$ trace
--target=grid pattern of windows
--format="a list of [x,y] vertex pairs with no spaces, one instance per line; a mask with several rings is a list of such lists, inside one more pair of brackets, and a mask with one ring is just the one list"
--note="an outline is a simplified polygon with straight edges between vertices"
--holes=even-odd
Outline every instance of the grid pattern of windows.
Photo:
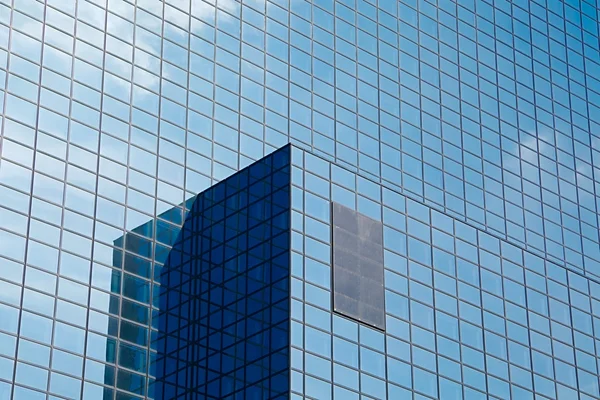
[[[3,0],[0,4],[0,78],[3,148],[0,175],[2,197],[18,203],[5,217],[15,224],[16,232],[2,234],[17,256],[23,245],[20,233],[58,230],[41,224],[23,228],[19,212],[34,214],[34,206],[24,209],[33,194],[36,216],[39,208],[72,207],[85,218],[102,216],[110,226],[133,228],[146,221],[141,214],[157,215],[290,140],[459,217],[572,267],[600,275],[597,201],[600,130],[600,61],[597,6],[593,0],[564,3],[537,1],[454,2],[347,0],[251,0],[189,1],[69,0],[65,1]],[[89,236],[83,242],[100,235],[77,226],[77,233]],[[106,197],[98,207],[93,206],[96,192]]]
[[158,352],[155,365],[157,379],[153,395],[157,399],[194,398],[217,399],[235,398],[248,399],[289,399],[289,322],[290,164],[289,146],[265,158],[200,194],[191,207],[179,238],[169,255],[162,273],[156,344]]
[[[380,185],[431,207],[430,218],[449,216],[556,264],[592,277],[600,277],[600,72],[599,9],[597,0],[37,0],[0,0],[0,396],[12,398],[147,396],[154,379],[137,361],[120,365],[121,346],[130,345],[137,351],[152,342],[162,266],[194,196],[290,141],[359,175],[363,186]],[[325,193],[354,193],[336,182]],[[323,184],[310,173],[306,182]],[[155,352],[146,351],[148,366]]]
[[[97,242],[94,247],[98,256],[93,263],[68,251],[54,249],[47,244],[56,237],[42,236],[39,243],[32,239],[28,242],[27,265],[24,269],[14,260],[2,259],[2,269],[0,275],[0,379],[16,382],[14,388],[4,383],[0,384],[0,398],[39,398],[46,389],[55,396],[111,399],[116,395],[120,396],[146,395],[148,386],[152,387],[154,379],[148,368],[156,354],[156,348],[149,345],[158,327],[156,313],[162,264],[180,228],[172,223],[180,221],[181,207],[173,209],[113,240],[113,247]],[[62,239],[68,238],[65,230]]]
[[[455,219],[305,151],[294,148],[292,154],[292,324],[291,328],[292,398],[329,399],[477,399],[594,399],[600,396],[598,367],[600,335],[600,284],[477,228]],[[331,257],[331,200],[382,222],[384,226],[386,319],[385,333],[332,312]]]

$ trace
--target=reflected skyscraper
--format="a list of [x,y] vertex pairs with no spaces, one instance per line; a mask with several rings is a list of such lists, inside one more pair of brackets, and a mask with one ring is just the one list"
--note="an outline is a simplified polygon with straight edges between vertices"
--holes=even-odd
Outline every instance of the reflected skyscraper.
[[0,400],[9,399],[407,399],[600,399],[600,219],[600,75],[599,6],[596,0],[0,0]]

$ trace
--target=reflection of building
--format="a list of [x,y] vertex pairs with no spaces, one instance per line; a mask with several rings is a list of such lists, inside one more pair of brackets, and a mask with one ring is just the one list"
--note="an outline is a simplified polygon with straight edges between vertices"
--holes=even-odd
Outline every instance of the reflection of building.
[[[180,226],[167,222],[173,219],[170,214],[177,215],[181,213],[181,208],[174,208],[161,214],[157,218],[137,227],[114,241],[112,278],[112,292],[123,297],[111,297],[111,303],[107,310],[110,314],[108,325],[109,345],[107,346],[106,361],[115,363],[117,368],[107,367],[106,372],[105,384],[124,390],[144,396],[152,396],[153,384],[156,375],[153,368],[157,348],[155,344],[159,322],[158,302],[163,265],[171,246],[178,237]],[[112,398],[112,389],[104,388],[105,397]]]
[[[520,304],[529,304],[532,321],[557,306],[557,299],[535,288],[543,270],[567,278],[568,282],[581,282],[582,277],[475,228],[470,227],[371,181],[367,193],[350,192],[351,186],[363,178],[298,148],[289,145],[199,194],[189,206],[190,211],[161,271],[154,312],[150,373],[152,394],[156,399],[191,398],[221,399],[226,398],[260,399],[289,397],[289,393],[304,391],[307,397],[319,399],[347,395],[358,389],[372,398],[403,398],[410,393],[408,387],[436,398],[457,396],[465,390],[450,379],[438,377],[427,363],[412,368],[402,352],[426,359],[435,347],[441,368],[465,375],[465,379],[477,379],[477,354],[492,365],[506,357],[511,365],[545,357],[541,344],[521,341],[518,331],[539,339],[539,328],[518,318]],[[463,256],[476,247],[461,239],[444,233],[458,229],[469,231],[475,241],[486,240],[485,258],[478,265]],[[575,300],[567,300],[562,308],[574,316],[573,334],[581,340],[587,325]],[[581,368],[563,380],[582,382],[581,389],[593,393],[598,384]],[[490,390],[505,398],[518,398],[528,390],[517,384],[507,389],[494,380]],[[119,352],[119,365],[146,367],[130,346]],[[517,281],[498,275],[501,270],[521,272],[525,278],[522,295]],[[473,294],[477,292],[484,308],[478,323]],[[137,388],[127,374],[120,381],[130,392]],[[534,370],[531,376],[539,387],[545,378]],[[337,375],[338,383],[332,388],[321,383]],[[139,290],[135,285],[122,290],[126,297]],[[419,225],[423,219],[439,220],[439,225]],[[493,265],[495,250],[507,256],[496,258],[500,271]],[[400,216],[407,217],[408,225],[395,225]],[[565,383],[556,393],[572,393]],[[426,305],[427,296],[433,296],[435,306]],[[466,314],[453,317],[454,306]],[[565,327],[552,318],[554,330]],[[509,313],[500,317],[498,303]],[[429,279],[434,281],[435,289],[428,290]],[[460,299],[454,300],[452,293],[457,289]],[[325,177],[339,183],[324,184]],[[504,337],[498,329],[505,326]],[[413,209],[414,217],[405,213]]]
[[[168,223],[169,211],[129,232],[115,241],[111,282],[113,292],[122,298],[113,297],[107,310],[110,314],[107,331],[106,362],[116,364],[117,368],[105,366],[105,384],[123,390],[160,399],[197,395],[218,399],[234,393],[248,399],[260,399],[287,392],[289,345],[289,198],[289,149],[284,149],[204,192],[189,202],[190,210],[181,230],[175,225]],[[112,389],[104,388],[104,396],[112,399]],[[275,364],[279,376],[274,381],[271,375]],[[154,233],[160,244],[148,240]],[[144,384],[148,373],[148,394]],[[266,336],[270,344],[266,346],[262,341]],[[169,251],[164,245],[175,245]],[[225,346],[222,353],[218,346]]]
[[[115,246],[125,251],[114,249],[114,265],[120,268],[113,270],[113,281],[121,281],[121,304],[118,310],[119,322],[118,337],[120,341],[117,352],[119,366],[117,380],[117,387],[137,394],[151,396],[156,375],[154,366],[157,348],[156,342],[161,323],[160,318],[159,304],[164,264],[172,246],[177,239],[180,231],[181,208],[174,208],[161,214],[157,218],[137,227],[115,241]],[[193,199],[187,203],[192,204]],[[147,385],[149,391],[146,395]]]

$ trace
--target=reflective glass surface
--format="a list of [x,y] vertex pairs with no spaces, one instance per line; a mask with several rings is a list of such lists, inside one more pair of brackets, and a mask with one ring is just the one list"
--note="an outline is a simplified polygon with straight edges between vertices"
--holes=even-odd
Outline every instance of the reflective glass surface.
[[[598,383],[600,283],[552,262],[474,226],[449,216],[386,187],[303,150],[292,148],[292,232],[291,333],[292,398],[331,399],[367,398],[372,399],[593,399],[600,396]],[[346,310],[338,314],[337,292],[338,268],[335,264],[337,225],[352,226],[361,214],[383,225],[385,308],[385,326],[383,330],[372,327]],[[329,240],[333,229],[333,244]]]
[[[213,399],[289,399],[289,317],[290,171],[289,146],[265,158],[198,195],[189,212],[178,239],[168,257],[161,274],[157,331],[152,344],[157,350],[151,370],[157,378],[153,390],[156,399],[192,398]],[[136,362],[135,356],[127,348],[128,362]]]
[[[383,350],[402,354],[384,363],[411,380],[387,384],[387,397],[444,398],[480,398],[484,393],[501,398],[595,398],[597,381],[596,286],[600,273],[600,78],[599,3],[593,0],[0,0],[0,398],[51,398],[130,399],[155,396],[155,362],[164,266],[196,195],[290,142],[312,154],[306,175],[293,168],[291,245],[297,254],[310,250],[302,277],[313,283],[291,303],[291,310],[318,318],[331,310],[331,200],[384,223],[386,332],[396,325],[408,343],[418,339],[423,353],[384,341]],[[541,343],[540,356],[529,353],[529,364],[499,363],[475,345],[440,358],[446,342],[431,341],[427,329],[453,325],[437,319],[423,304],[455,304],[444,296],[473,301],[455,309],[462,317],[491,301],[483,292],[508,300],[494,315],[529,345]],[[310,365],[311,371],[327,371],[337,338],[317,329],[301,333],[315,346],[309,358],[294,359],[293,384],[318,388],[294,393],[321,399],[319,389],[341,399],[382,397],[380,343],[367,346],[363,361],[333,362],[330,372],[298,374]],[[361,339],[368,333],[346,338],[347,354],[363,354]],[[409,314],[408,325],[389,324],[390,311]],[[456,337],[479,337],[478,330],[460,326]],[[465,371],[446,361],[473,356]],[[496,320],[482,311],[480,320],[468,317],[474,327]],[[311,298],[314,315],[297,306]],[[442,295],[429,291],[437,285],[449,285]],[[482,349],[494,348],[482,332]],[[332,342],[329,348],[318,347],[319,339]],[[328,386],[338,376],[345,384]]]

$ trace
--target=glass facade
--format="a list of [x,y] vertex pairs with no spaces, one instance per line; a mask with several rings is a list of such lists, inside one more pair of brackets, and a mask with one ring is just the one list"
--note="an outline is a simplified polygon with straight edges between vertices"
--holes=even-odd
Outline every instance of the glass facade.
[[[0,399],[276,398],[351,399],[599,399],[600,357],[600,10],[596,0],[41,0],[0,0]],[[348,309],[334,307],[337,275],[334,204],[348,208],[357,219],[383,225],[383,305],[385,320],[361,324]]]
[[[334,399],[595,399],[599,397],[598,365],[600,284],[474,226],[449,216],[420,202],[305,151],[293,148],[292,169],[291,338],[292,398]],[[331,203],[343,205],[383,224],[385,305],[386,321],[384,331],[364,323],[346,310],[332,311],[332,277],[335,291],[337,270],[331,267],[337,244],[331,241]]]
[[200,194],[192,205],[180,234],[162,270],[157,333],[156,387],[153,399],[185,398],[214,399],[289,399],[290,255],[290,164],[289,148],[285,148],[258,162]]

